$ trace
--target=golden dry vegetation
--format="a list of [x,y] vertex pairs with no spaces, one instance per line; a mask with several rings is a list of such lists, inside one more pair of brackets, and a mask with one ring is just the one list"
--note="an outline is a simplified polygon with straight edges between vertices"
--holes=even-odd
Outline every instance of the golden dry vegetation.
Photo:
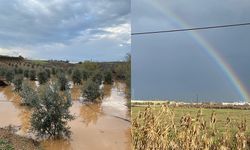
[[157,111],[150,105],[141,111],[136,108],[132,108],[132,114],[133,118],[132,127],[132,135],[133,149],[138,150],[157,150],[161,149],[186,150],[213,150],[246,149],[250,149],[249,140],[250,136],[247,130],[247,119],[243,119],[236,122],[235,120],[230,118],[230,116],[224,118],[225,122],[218,124],[218,120],[216,111],[212,111],[209,117],[205,117],[203,113],[203,109],[201,108],[194,114],[186,113],[181,116],[167,105],[162,105],[162,107],[157,109]]

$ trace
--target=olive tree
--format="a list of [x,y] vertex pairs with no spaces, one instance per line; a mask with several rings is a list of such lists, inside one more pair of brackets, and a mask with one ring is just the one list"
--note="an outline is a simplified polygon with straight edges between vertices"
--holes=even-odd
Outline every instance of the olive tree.
[[81,84],[81,80],[82,78],[80,70],[76,69],[76,71],[75,69],[72,75],[72,80],[74,84]]
[[35,81],[36,79],[36,71],[34,70],[30,70],[29,75],[29,77],[31,81]]
[[17,76],[16,76],[13,81],[13,83],[15,87],[15,91],[19,92],[20,90],[21,92],[22,88],[23,76],[21,75]]
[[43,72],[39,72],[38,75],[38,80],[40,84],[45,84],[48,80],[48,76],[46,72],[42,71]]
[[22,91],[21,89],[20,95],[22,99],[22,101],[21,99],[22,104],[32,107],[35,107],[39,102],[38,94],[37,93],[27,81],[25,82],[23,82],[22,87]]
[[24,77],[28,78],[29,76],[29,70],[25,69],[27,70],[24,70],[24,74],[23,72],[24,76]]
[[99,71],[95,71],[93,75],[92,76],[92,81],[96,82],[99,86],[102,82],[103,78],[103,77],[102,73]]
[[90,74],[87,70],[83,69],[85,70],[82,70],[82,77],[83,81],[86,81],[88,78]]
[[6,80],[10,83],[11,82],[12,82],[14,78],[14,74],[13,70],[8,70],[6,74],[5,75]]
[[111,71],[106,71],[104,74],[104,82],[107,84],[112,84],[113,80],[112,79],[112,75]]
[[70,136],[70,128],[67,124],[67,122],[75,118],[70,114],[69,108],[73,105],[72,104],[71,98],[69,92],[69,91],[64,92],[62,96],[57,85],[46,85],[45,87],[40,90],[40,95],[39,99],[40,103],[34,107],[34,111],[31,118],[31,123],[32,129],[38,135],[42,137],[47,137],[55,139],[55,138],[68,137]]
[[85,100],[93,102],[97,102],[97,99],[100,98],[101,94],[101,92],[99,84],[90,79],[89,79],[84,86],[82,90],[82,95],[85,99]]
[[68,81],[64,73],[60,73],[58,76],[58,81],[59,87],[61,91],[64,91],[69,88],[68,85]]
[[46,74],[47,72],[47,77],[50,78],[51,77],[51,73],[50,69],[45,69]]

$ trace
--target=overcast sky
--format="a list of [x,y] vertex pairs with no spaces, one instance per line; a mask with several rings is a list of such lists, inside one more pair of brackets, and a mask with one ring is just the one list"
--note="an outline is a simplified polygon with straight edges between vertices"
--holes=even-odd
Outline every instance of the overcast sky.
[[[199,99],[213,101],[215,100],[228,101],[242,100],[243,98],[236,88],[229,80],[226,75],[215,61],[207,54],[199,43],[186,32],[180,32],[176,33],[169,33],[150,35],[140,35],[132,37],[132,79],[133,99],[167,99],[196,100],[196,95],[198,94]],[[132,3],[132,32],[154,31],[161,30],[178,29],[184,27],[177,23],[174,14],[191,27],[195,27],[246,22],[250,22],[250,1],[246,0],[211,0],[207,1],[199,0],[134,0]],[[198,31],[198,34],[215,48],[216,50],[233,69],[236,75],[238,76],[248,92],[250,91],[250,26],[240,27],[219,29]]]
[[87,60],[109,61],[116,60],[120,60],[124,58],[126,53],[130,52],[130,29],[130,0],[56,0],[1,0],[0,11],[0,54],[9,55],[23,55],[23,56],[35,59],[67,59],[72,61]]

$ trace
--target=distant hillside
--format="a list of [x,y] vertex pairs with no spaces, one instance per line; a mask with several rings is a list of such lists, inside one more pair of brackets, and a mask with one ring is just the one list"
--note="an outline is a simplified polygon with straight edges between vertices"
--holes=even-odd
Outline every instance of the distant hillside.
[[8,56],[0,55],[0,61],[24,61],[24,58],[22,56],[16,57]]

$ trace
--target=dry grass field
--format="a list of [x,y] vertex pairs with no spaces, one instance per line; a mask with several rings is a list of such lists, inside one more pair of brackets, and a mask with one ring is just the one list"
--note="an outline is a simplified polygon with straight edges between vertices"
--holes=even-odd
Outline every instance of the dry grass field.
[[189,150],[212,149],[218,150],[237,149],[250,149],[250,130],[248,125],[250,122],[250,110],[230,109],[190,108],[182,107],[173,107],[166,105],[161,105],[163,106],[132,107],[132,129],[133,149],[140,150],[149,149],[153,150],[160,149],[185,149]]

